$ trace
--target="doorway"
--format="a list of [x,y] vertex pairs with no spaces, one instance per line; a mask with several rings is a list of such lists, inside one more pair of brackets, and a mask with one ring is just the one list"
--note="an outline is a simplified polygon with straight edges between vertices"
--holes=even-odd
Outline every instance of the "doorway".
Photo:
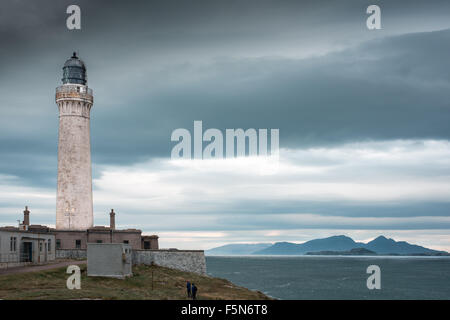
[[22,255],[24,263],[25,262],[32,262],[32,242],[23,242],[23,251]]

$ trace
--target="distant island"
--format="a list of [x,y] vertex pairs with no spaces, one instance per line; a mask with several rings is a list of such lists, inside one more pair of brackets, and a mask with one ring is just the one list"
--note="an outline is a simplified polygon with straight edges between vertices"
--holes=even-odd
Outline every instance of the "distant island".
[[355,242],[352,238],[342,235],[319,239],[315,239],[300,244],[288,242],[246,244],[230,244],[210,249],[205,251],[205,255],[351,255],[391,255],[414,256],[450,256],[449,252],[435,250],[427,248],[404,241],[396,241],[381,235],[373,240],[366,243]]
[[360,255],[364,256],[371,255],[377,255],[377,253],[373,251],[363,248],[356,248],[346,251],[325,251],[311,252],[307,252],[306,255]]

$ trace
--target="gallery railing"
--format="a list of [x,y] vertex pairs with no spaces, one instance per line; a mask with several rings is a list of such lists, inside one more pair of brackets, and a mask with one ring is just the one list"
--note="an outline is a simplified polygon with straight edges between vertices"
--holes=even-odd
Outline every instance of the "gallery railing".
[[93,93],[92,89],[88,88],[87,86],[73,85],[63,85],[56,88],[56,93],[82,93],[90,95],[94,94]]

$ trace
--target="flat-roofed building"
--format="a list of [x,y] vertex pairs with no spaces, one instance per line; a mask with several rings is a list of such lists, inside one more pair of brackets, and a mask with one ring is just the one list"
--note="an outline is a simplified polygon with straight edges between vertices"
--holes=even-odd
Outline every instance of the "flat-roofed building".
[[86,249],[88,243],[118,243],[129,244],[132,249],[141,249],[141,230],[135,229],[130,229],[118,230],[107,227],[98,226],[84,230],[60,230],[52,229],[52,231],[56,237],[56,249]]
[[0,227],[0,268],[5,268],[15,266],[19,266],[27,264],[39,264],[54,260],[56,255],[55,240],[55,236],[48,227],[37,225],[29,225],[29,212],[27,206],[24,212],[25,220],[16,227],[10,226],[4,227]]
[[141,238],[141,249],[148,250],[158,250],[159,248],[158,239],[160,238],[156,235],[152,235],[146,236],[148,235],[143,235]]
[[95,226],[86,230],[68,230],[50,229],[56,235],[56,249],[86,249],[88,243],[121,243],[130,245],[132,249],[158,249],[158,236],[154,235],[149,236],[143,235],[141,230],[137,229],[116,229],[115,224],[115,216],[116,214],[112,208],[110,214],[110,226]]

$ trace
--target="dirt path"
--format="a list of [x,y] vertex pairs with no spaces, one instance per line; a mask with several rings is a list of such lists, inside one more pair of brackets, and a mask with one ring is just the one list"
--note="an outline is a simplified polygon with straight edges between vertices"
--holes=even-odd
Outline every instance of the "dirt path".
[[68,260],[64,261],[56,261],[56,262],[43,265],[26,266],[20,267],[14,267],[6,269],[0,269],[0,275],[9,274],[24,273],[29,272],[33,272],[45,270],[58,268],[71,265],[75,265],[86,264],[86,260]]

